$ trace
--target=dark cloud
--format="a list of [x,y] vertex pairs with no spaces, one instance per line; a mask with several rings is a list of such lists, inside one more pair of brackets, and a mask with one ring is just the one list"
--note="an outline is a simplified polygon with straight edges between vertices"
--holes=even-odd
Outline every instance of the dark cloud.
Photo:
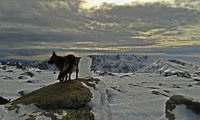
[[180,25],[185,25],[189,24],[196,23],[198,22],[199,14],[197,11],[186,9],[188,8],[178,8],[158,3],[153,4],[147,3],[143,5],[129,6],[116,6],[111,9],[107,10],[99,10],[94,14],[93,18],[97,21],[104,23],[111,22],[111,23],[128,24],[133,23],[133,25],[132,29],[135,30],[147,30],[145,31],[155,28],[167,28],[174,27]]
[[[140,52],[144,51],[149,52],[158,52],[161,46],[157,49],[155,49],[158,45],[160,41],[165,42],[170,41],[172,37],[188,35],[183,30],[180,32],[181,27],[186,27],[199,24],[199,18],[200,14],[197,6],[196,9],[191,9],[189,1],[184,1],[185,5],[179,3],[181,1],[175,0],[175,5],[160,3],[149,3],[134,5],[129,5],[117,6],[113,4],[105,4],[98,9],[91,8],[90,10],[82,9],[80,5],[84,0],[27,0],[0,0],[1,4],[0,5],[0,41],[1,57],[12,55],[21,56],[27,56],[44,55],[50,53],[54,50],[62,52],[93,53],[108,53],[131,52]],[[164,53],[166,51],[171,54],[169,45],[167,49],[162,49]],[[197,41],[195,36],[191,36],[191,40]],[[194,52],[200,50],[196,48],[195,50],[191,49],[191,52]],[[200,2],[192,0],[198,4],[192,4],[195,6],[200,3]],[[178,49],[174,49],[176,53],[180,53]],[[189,28],[193,30],[193,27]]]

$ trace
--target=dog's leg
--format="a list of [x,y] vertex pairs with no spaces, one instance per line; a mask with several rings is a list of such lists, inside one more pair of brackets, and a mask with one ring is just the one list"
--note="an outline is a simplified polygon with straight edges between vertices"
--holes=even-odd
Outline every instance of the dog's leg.
[[71,74],[73,73],[69,73],[69,80],[71,80]]
[[64,79],[65,78],[63,78],[58,79],[60,80],[61,83]]
[[78,79],[79,68],[78,67],[78,62],[76,65],[76,79]]
[[63,73],[60,72],[57,79],[61,82],[62,82],[65,76],[64,77]]
[[63,80],[63,83],[67,81],[68,75],[66,74]]

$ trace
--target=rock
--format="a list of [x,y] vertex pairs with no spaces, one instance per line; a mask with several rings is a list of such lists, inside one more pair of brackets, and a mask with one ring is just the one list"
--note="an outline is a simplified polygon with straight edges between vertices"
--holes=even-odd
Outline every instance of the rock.
[[170,97],[169,96],[157,91],[152,91],[152,94],[158,95],[162,95],[166,97]]
[[181,72],[178,71],[174,72],[168,71],[166,72],[160,73],[164,75],[163,76],[167,77],[175,75],[178,77],[180,77],[191,78],[191,77],[190,73],[186,72],[187,71]]
[[99,73],[99,76],[115,76],[117,75],[107,72],[103,72]]
[[8,100],[0,96],[0,105],[2,105],[10,102],[10,99]]
[[197,83],[196,84],[196,85],[200,86],[200,82],[199,82]]
[[24,69],[22,70],[26,69],[26,67],[17,62],[11,62],[6,64],[9,66],[16,66],[16,68],[20,69]]
[[6,72],[14,73],[14,71],[12,70],[7,70]]
[[6,70],[6,66],[3,66],[2,69],[5,70]]
[[6,76],[2,79],[7,79],[5,80],[9,79],[12,79],[12,77]]
[[67,120],[94,120],[94,116],[90,111],[86,110],[80,110],[75,112],[70,112],[62,119]]
[[12,105],[21,104],[26,104],[24,105],[33,104],[39,108],[43,109],[44,110],[63,109],[78,109],[83,107],[91,100],[92,96],[89,89],[82,85],[82,83],[77,80],[71,80],[64,83],[57,83],[44,87],[32,92],[25,95],[20,98],[13,101]]
[[30,92],[31,91],[25,90],[20,90],[22,91],[17,92],[22,96]]
[[130,75],[122,75],[124,76],[120,76],[120,78],[131,77]]
[[166,113],[166,117],[170,120],[175,120],[175,116],[172,112],[175,108],[177,105],[186,105],[187,108],[190,109],[197,114],[200,115],[200,103],[196,101],[191,100],[193,99],[185,98],[184,96],[180,95],[175,95],[171,97],[170,98],[166,103],[166,107],[165,111]]
[[19,76],[18,79],[26,79],[26,77],[24,76]]
[[35,83],[35,81],[28,80],[28,81],[25,82],[27,83]]
[[24,95],[24,91],[20,91],[18,92],[22,97]]
[[178,76],[176,77],[180,77],[191,78],[191,77],[190,73],[189,73],[185,71],[186,72],[177,72],[174,74]]
[[34,74],[30,72],[26,72],[19,75],[24,75],[32,77],[34,76]]
[[200,80],[199,76],[198,78],[193,78],[194,81],[200,81]]

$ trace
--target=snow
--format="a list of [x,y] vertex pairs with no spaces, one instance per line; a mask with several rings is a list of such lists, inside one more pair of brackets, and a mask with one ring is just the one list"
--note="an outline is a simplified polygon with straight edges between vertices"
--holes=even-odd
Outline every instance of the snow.
[[[120,76],[113,77],[107,76],[109,77],[99,78],[102,80],[106,83],[108,91],[107,92],[109,97],[108,98],[108,102],[109,102],[112,113],[113,120],[121,120],[123,119],[128,120],[132,119],[137,120],[152,120],[159,119],[164,113],[164,106],[163,106],[166,100],[166,98],[161,96],[152,96],[151,91],[151,90],[146,87],[151,86],[150,83],[145,83],[148,78],[148,73],[147,75],[143,76],[145,75],[139,76],[133,75],[129,78],[125,78],[121,79]],[[155,82],[151,84],[155,85]],[[137,86],[134,85],[139,85]]]
[[177,107],[172,111],[175,116],[176,120],[200,120],[200,116],[191,111],[192,110],[187,109],[185,105],[177,105],[179,106],[175,106]]
[[91,58],[87,57],[83,57],[80,59],[79,68],[79,77],[82,78],[91,77],[91,73],[90,70],[91,72],[90,68],[92,60]]
[[89,87],[85,85],[84,86],[88,87],[93,94],[93,97],[92,100],[87,104],[92,107],[92,111],[95,117],[95,119],[100,120],[112,120],[112,115],[109,104],[107,98],[106,89],[104,88],[106,88],[105,84],[101,81],[100,80],[98,84],[92,83],[95,84],[95,89],[93,87]]
[[[82,58],[79,65],[80,71],[79,75],[81,78],[90,77],[98,78],[101,80],[98,84],[94,83],[96,87],[88,87],[93,94],[93,97],[89,105],[92,106],[92,110],[96,120],[160,120],[166,120],[165,113],[165,104],[169,97],[175,95],[183,95],[191,98],[196,101],[200,101],[199,90],[200,92],[200,86],[196,84],[198,83],[200,78],[199,69],[200,71],[200,66],[192,63],[178,60],[169,60],[159,59],[147,56],[125,55],[102,55],[98,56],[91,56]],[[43,71],[37,68],[18,69],[14,66],[0,65],[0,96],[13,100],[20,97],[19,91],[29,92],[50,84],[57,82],[58,71],[52,67],[48,67],[50,65],[42,64],[47,67]],[[20,109],[20,113],[17,115],[13,110],[13,113],[4,108],[7,105],[0,105],[0,119],[5,120],[14,120],[25,113],[32,114],[37,109],[32,105],[28,106],[24,106]],[[183,106],[177,106],[174,111],[176,119],[185,120],[200,119],[197,115]],[[38,116],[38,119],[50,119],[44,116]],[[22,74],[28,72],[34,73],[32,77],[27,74]],[[112,73],[103,75],[99,74],[104,72]],[[72,79],[75,79],[75,73],[72,74]],[[40,112],[36,112],[34,115],[40,114],[41,110]],[[27,83],[27,81],[32,81],[32,83]],[[189,74],[191,77],[184,76]],[[6,66],[6,70],[2,69]],[[19,76],[23,76],[20,80]],[[63,117],[58,115],[58,118]],[[24,119],[28,117],[25,115]],[[63,115],[68,113],[64,112]],[[34,65],[38,67],[38,64]],[[179,75],[180,73],[184,74]]]

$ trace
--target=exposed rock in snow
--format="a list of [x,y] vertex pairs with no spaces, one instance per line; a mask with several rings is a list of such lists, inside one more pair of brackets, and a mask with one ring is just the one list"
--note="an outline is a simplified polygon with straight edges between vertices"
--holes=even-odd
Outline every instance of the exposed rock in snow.
[[[0,118],[5,119],[20,119],[24,120],[29,118],[30,119],[42,119],[40,118],[47,119],[58,119],[57,117],[59,116],[59,119],[66,119],[95,120],[94,119],[98,120],[99,116],[95,115],[97,114],[102,115],[101,117],[106,119],[103,120],[111,120],[107,118],[108,112],[108,111],[106,107],[109,106],[106,102],[107,100],[105,92],[104,93],[105,88],[105,84],[99,81],[101,80],[90,78],[92,79],[80,79],[67,81],[66,83],[57,83],[44,87],[32,92],[25,94],[24,95],[24,91],[20,91],[23,95],[19,98],[13,101],[9,104],[4,107],[7,109],[0,108],[0,112],[4,113],[5,114],[0,114]],[[93,109],[97,111],[93,112]],[[109,112],[109,115],[111,115],[111,112]],[[99,96],[96,95],[97,92]],[[98,101],[94,101],[94,99],[96,100]],[[104,85],[104,87],[101,86]],[[99,106],[97,107],[94,106]],[[100,112],[98,113],[95,112]]]
[[8,100],[0,96],[0,105],[5,104],[10,102],[10,100]]
[[[175,95],[171,97],[170,98],[166,103],[166,108],[165,113],[166,111],[166,117],[170,120],[180,119],[180,113],[180,112],[184,113],[184,110],[188,112],[190,110],[185,110],[188,109],[189,109],[194,112],[192,113],[192,111],[189,117],[188,115],[187,117],[188,113],[186,113],[184,114],[186,119],[186,120],[190,118],[190,120],[195,120],[200,119],[200,102],[192,100],[191,98],[187,98],[181,95]],[[182,107],[180,108],[185,108],[180,111],[176,107],[180,107],[179,105],[184,105],[186,106],[186,108]],[[196,117],[198,118],[196,119],[191,119],[195,117]],[[191,116],[191,114],[193,114],[193,116]],[[185,118],[183,116],[182,116],[182,118]],[[175,110],[175,107],[177,109]],[[174,110],[176,111],[172,111]],[[182,120],[184,119],[181,119]]]
[[35,75],[31,72],[26,72],[19,74],[21,75],[25,75],[26,76],[33,77]]
[[37,90],[30,93],[26,94],[20,98],[13,101],[12,105],[16,105],[21,103],[26,105],[29,104],[33,104],[37,106],[39,108],[50,110],[55,109],[77,109],[82,107],[86,105],[90,100],[92,96],[92,95],[86,87],[83,87],[81,83],[74,80],[70,80],[65,83],[58,83],[47,86]]
[[18,62],[10,62],[5,65],[12,66],[16,66],[17,69],[26,69],[26,67],[20,63]]

